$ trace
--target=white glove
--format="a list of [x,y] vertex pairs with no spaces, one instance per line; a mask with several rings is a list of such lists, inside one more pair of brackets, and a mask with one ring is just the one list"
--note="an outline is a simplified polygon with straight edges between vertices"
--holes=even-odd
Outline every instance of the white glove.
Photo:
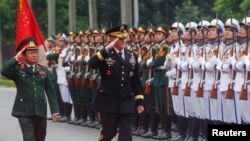
[[89,72],[85,74],[84,77],[87,78],[90,73]]
[[151,58],[147,60],[146,65],[149,66],[149,64],[153,61],[153,57],[151,57]]
[[140,55],[138,58],[138,63],[140,63],[142,59]]
[[88,54],[86,57],[85,55],[84,61],[87,62],[91,59],[90,58]]
[[64,71],[69,72],[70,71],[70,67],[68,66],[63,68],[66,70]]
[[150,86],[151,83],[153,82],[154,78],[150,78],[152,79],[148,79],[145,83]]
[[70,56],[70,61],[73,62],[75,60],[75,56]]
[[83,58],[82,57],[81,55],[77,57],[77,61],[79,61]]
[[115,44],[119,39],[118,37],[117,39],[116,39],[108,44],[108,45],[104,48],[108,51],[113,48]]
[[48,50],[45,54],[47,55],[51,53],[49,52]]

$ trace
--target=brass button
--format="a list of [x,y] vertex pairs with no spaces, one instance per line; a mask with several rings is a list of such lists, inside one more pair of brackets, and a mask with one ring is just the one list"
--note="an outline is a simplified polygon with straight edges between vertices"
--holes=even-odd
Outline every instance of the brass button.
[[35,84],[34,80],[33,83],[34,84]]
[[36,91],[36,88],[33,89]]
[[34,96],[37,97],[37,95]]
[[121,67],[124,69],[124,66]]
[[35,77],[33,74],[33,79]]
[[20,99],[21,103],[23,100],[24,99]]
[[123,84],[121,84],[121,87],[123,87]]
[[121,73],[124,74],[124,72]]
[[124,80],[123,76],[122,79],[123,80]]

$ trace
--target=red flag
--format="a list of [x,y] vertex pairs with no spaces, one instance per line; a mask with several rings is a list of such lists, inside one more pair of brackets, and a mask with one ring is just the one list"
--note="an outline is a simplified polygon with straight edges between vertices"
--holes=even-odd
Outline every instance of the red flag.
[[16,31],[16,48],[18,45],[24,38],[32,36],[32,37],[36,38],[37,44],[38,46],[43,44],[44,43],[44,39],[42,35],[38,25],[31,8],[27,1],[28,0],[18,0],[17,20]]

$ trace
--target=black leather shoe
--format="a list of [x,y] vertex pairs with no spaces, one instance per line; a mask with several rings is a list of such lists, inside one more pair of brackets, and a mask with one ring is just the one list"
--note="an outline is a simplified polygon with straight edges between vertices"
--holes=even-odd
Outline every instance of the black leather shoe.
[[147,138],[152,138],[153,136],[157,136],[159,134],[156,132],[149,131],[146,133],[141,135],[142,137]]
[[148,131],[144,129],[142,129],[141,131],[140,129],[139,136],[141,136],[143,134],[147,133]]
[[175,138],[175,139],[169,141],[183,141],[184,140],[186,136],[184,135],[180,135]]
[[187,140],[190,141],[198,141],[198,138],[196,137],[191,137]]
[[70,124],[72,124],[78,120],[80,119],[77,118],[75,118],[67,122]]
[[188,141],[191,136],[189,135],[187,135],[185,139],[182,141]]
[[80,119],[74,122],[72,123],[75,125],[79,125],[85,121],[84,119]]
[[59,118],[59,122],[67,122],[71,120],[71,118],[66,116],[64,118],[63,116],[60,120]]
[[138,135],[138,133],[139,133],[141,129],[139,128],[135,131],[131,133],[134,135]]
[[168,132],[168,133],[165,132],[163,133],[159,136],[158,136],[153,139],[162,140],[167,140],[171,138],[171,136],[172,138],[171,133]]

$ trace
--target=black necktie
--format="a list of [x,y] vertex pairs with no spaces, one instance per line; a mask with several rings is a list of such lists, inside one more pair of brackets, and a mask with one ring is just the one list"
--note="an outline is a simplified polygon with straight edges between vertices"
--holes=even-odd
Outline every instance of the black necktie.
[[124,61],[123,57],[122,56],[123,53],[121,52],[119,52],[118,55],[122,62],[123,61]]

